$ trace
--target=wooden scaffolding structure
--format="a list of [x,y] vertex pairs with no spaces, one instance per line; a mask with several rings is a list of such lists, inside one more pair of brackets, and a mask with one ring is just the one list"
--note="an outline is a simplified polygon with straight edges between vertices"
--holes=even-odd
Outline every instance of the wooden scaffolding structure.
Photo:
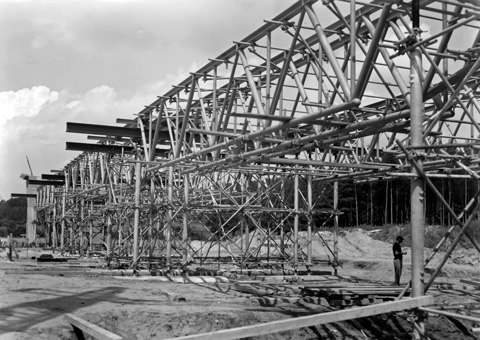
[[[126,258],[134,269],[142,259],[155,259],[163,268],[183,267],[191,261],[226,261],[244,266],[260,259],[288,263],[296,269],[320,261],[312,256],[312,237],[318,230],[313,221],[323,184],[333,183],[334,193],[330,215],[334,225],[338,227],[338,183],[344,181],[371,181],[403,178],[411,181],[412,269],[412,296],[417,297],[424,295],[459,240],[455,239],[442,264],[424,285],[424,266],[436,252],[424,260],[424,188],[428,186],[451,214],[460,237],[467,237],[479,251],[480,243],[465,230],[477,216],[479,190],[470,198],[459,217],[432,182],[431,178],[460,178],[479,179],[480,55],[480,4],[474,0],[411,1],[325,1],[303,0],[296,3],[218,56],[140,110],[132,119],[120,118],[111,126],[72,122],[67,124],[67,132],[85,134],[97,143],[66,143],[67,149],[83,152],[65,167],[32,184],[38,186],[36,212],[37,222],[47,230],[50,244],[61,249],[79,252],[105,250],[110,258]],[[339,264],[336,242],[328,248],[326,260],[336,269]],[[307,224],[305,237],[299,233],[300,220]],[[331,13],[329,20],[319,18],[321,10]],[[417,331],[423,333],[422,320],[419,316]],[[194,234],[200,241],[191,241]]]

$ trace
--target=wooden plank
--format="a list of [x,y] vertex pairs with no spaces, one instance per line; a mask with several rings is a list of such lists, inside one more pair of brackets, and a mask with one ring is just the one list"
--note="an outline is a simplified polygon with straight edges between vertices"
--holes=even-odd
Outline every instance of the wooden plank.
[[135,124],[136,127],[137,121],[136,119],[131,119],[117,118],[116,121],[117,124],[125,124],[130,125]]
[[410,309],[433,304],[433,297],[428,296],[419,297],[406,299],[357,308],[318,314],[266,323],[206,333],[175,338],[177,340],[219,340],[236,339],[273,333],[295,329],[348,320]]
[[343,127],[348,125],[352,123],[350,123],[341,121],[334,121],[320,120],[316,120],[309,123],[312,124],[325,126],[332,127]]
[[460,282],[463,283],[469,284],[477,287],[480,287],[480,281],[477,281],[465,279],[460,279]]
[[27,180],[27,185],[42,185],[46,186],[48,185],[57,186],[61,186],[65,185],[65,183],[64,181],[60,181],[42,180],[36,180],[31,179]]
[[11,198],[18,198],[22,197],[27,198],[37,198],[37,195],[35,194],[31,194],[15,193],[11,193]]
[[75,328],[77,328],[99,340],[122,340],[123,338],[94,324],[91,323],[79,317],[69,313],[65,315],[66,320]]
[[65,182],[65,175],[46,174],[42,174],[41,177],[42,180],[46,180],[61,181]]
[[292,119],[291,117],[272,115],[263,114],[251,113],[247,113],[235,112],[230,114],[233,116],[249,118],[261,119],[278,121],[287,122],[291,120]]
[[110,153],[122,154],[123,153],[130,154],[134,153],[135,149],[133,147],[125,145],[126,146],[118,145],[112,145],[94,144],[86,143],[70,142],[66,142],[66,150],[75,151],[101,152]]
[[480,324],[480,318],[465,315],[461,314],[454,313],[438,310],[431,308],[427,308],[421,307],[419,309],[425,312],[451,317],[459,319],[464,320],[470,321],[475,323]]

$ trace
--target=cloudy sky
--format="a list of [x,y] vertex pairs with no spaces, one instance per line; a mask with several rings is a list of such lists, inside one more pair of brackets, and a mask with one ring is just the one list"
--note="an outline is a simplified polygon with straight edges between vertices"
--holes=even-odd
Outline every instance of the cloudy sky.
[[50,173],[50,170],[61,169],[79,153],[65,150],[65,141],[86,141],[86,135],[66,134],[66,122],[77,122],[115,125],[115,118],[130,118],[160,95],[206,63],[208,58],[214,58],[262,25],[264,19],[271,19],[292,4],[292,0],[73,0],[0,0],[0,105],[0,199],[9,199],[11,193],[25,193],[25,182],[19,177],[23,173],[30,173],[27,162],[28,157],[34,174]]

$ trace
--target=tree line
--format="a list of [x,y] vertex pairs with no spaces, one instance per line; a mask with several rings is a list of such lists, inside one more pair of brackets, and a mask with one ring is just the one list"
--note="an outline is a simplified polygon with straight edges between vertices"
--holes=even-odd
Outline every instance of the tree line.
[[[338,206],[336,212],[333,205],[334,195],[334,184],[330,181],[313,180],[312,184],[313,202],[311,217],[315,228],[333,226],[335,214],[338,214],[338,222],[340,227],[347,227],[367,225],[374,226],[380,226],[390,224],[408,224],[410,220],[410,181],[406,179],[395,179],[386,181],[362,182],[346,181],[338,182]],[[459,215],[478,189],[478,182],[472,179],[431,179],[436,191],[425,184],[425,221],[427,225],[453,225],[454,220],[435,193],[438,192],[453,210],[455,214]],[[0,199],[0,237],[5,237],[11,233],[17,237],[25,233],[25,229],[27,210],[27,198],[13,198],[6,201]],[[277,190],[283,190],[282,205],[292,208],[294,204],[294,176],[285,178],[282,189],[278,186]],[[300,195],[307,198],[308,192],[308,184],[305,177],[300,177],[298,189]],[[309,217],[304,214],[300,214],[300,230],[305,230]],[[265,220],[265,224],[272,223],[271,216],[265,214],[259,218]],[[214,219],[207,224],[214,229],[221,221]],[[257,190],[258,183],[252,182],[250,190]],[[266,185],[279,185],[267,180]],[[293,215],[286,222],[293,223]],[[306,211],[306,207],[301,205],[300,210]],[[263,201],[261,205],[268,206],[267,202]],[[232,224],[238,224],[235,217]],[[464,219],[469,218],[466,213]]]
[[[334,226],[334,219],[337,215],[339,227],[399,225],[410,224],[410,179],[395,179],[371,181],[346,181],[338,182],[338,203],[336,211],[334,205],[334,182],[314,179],[311,186],[312,194],[312,204],[310,214],[308,204],[308,177],[299,176],[298,190],[295,191],[294,176],[284,178],[282,185],[274,180],[267,180],[263,188],[255,180],[248,184],[246,190],[250,192],[266,190],[274,186],[278,186],[268,196],[264,196],[261,200],[262,207],[283,207],[293,210],[296,191],[299,197],[299,231],[305,231],[310,220],[314,229]],[[424,189],[425,205],[424,212],[426,225],[450,226],[456,222],[437,194],[441,196],[458,216],[477,191],[478,183],[472,179],[443,179],[435,178],[430,180],[435,187],[435,191],[425,183]],[[224,222],[229,224],[223,228],[227,231],[240,225],[243,217],[243,224],[247,224],[250,231],[255,227],[255,223],[234,212],[216,214],[212,211],[204,213],[203,221],[211,231],[215,232]],[[251,214],[261,226],[279,232],[276,226],[280,223],[284,226],[284,230],[292,230],[296,214],[270,212],[266,209],[259,209]],[[218,204],[230,204],[229,199],[225,198]],[[467,219],[469,215],[465,214],[463,218]],[[283,194],[279,195],[280,190]]]
[[14,237],[18,237],[26,232],[27,203],[27,198],[13,198],[6,201],[4,200],[0,200],[0,237],[5,237],[12,233]]
[[[338,198],[339,226],[343,227],[367,225],[378,226],[390,224],[408,224],[410,220],[410,180],[406,179],[389,180],[372,182],[359,182],[347,181],[338,183]],[[478,189],[478,182],[473,179],[443,179],[435,178],[430,180],[436,189],[432,188],[425,183],[424,188],[425,205],[424,209],[425,221],[426,225],[450,225],[454,223],[454,219],[447,209],[438,195],[452,208],[456,215],[460,214]],[[318,203],[318,208],[323,209],[332,208],[332,204],[322,203],[329,200],[333,201],[333,183],[329,183],[327,188],[323,192],[326,198]],[[464,215],[464,220],[468,219],[468,214]],[[317,223],[323,223],[321,218]]]

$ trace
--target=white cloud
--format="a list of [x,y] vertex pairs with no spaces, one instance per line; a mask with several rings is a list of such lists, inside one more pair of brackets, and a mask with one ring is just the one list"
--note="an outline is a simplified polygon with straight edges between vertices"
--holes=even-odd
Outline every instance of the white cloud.
[[23,181],[19,179],[19,173],[30,173],[25,158],[27,154],[35,174],[50,173],[50,169],[62,169],[68,162],[76,157],[77,153],[65,150],[65,142],[69,141],[92,142],[86,140],[86,135],[66,133],[66,122],[74,122],[105,125],[116,125],[116,118],[133,118],[135,114],[142,110],[144,106],[153,102],[156,98],[170,90],[173,84],[177,84],[189,76],[189,71],[197,71],[199,67],[198,63],[192,62],[187,69],[180,68],[159,80],[145,85],[133,92],[119,92],[109,86],[101,85],[80,93],[73,93],[66,91],[55,91],[43,85],[17,91],[0,92],[0,171],[0,199],[8,199],[11,192],[25,192]]
[[55,91],[52,91],[48,88],[44,86],[36,86],[29,89],[23,89],[15,92],[13,91],[0,92],[0,126],[4,125],[8,120],[17,117],[32,117],[38,114],[45,106],[58,100],[59,93]]
[[120,100],[114,89],[107,86],[100,86],[83,93],[70,93],[66,91],[55,91],[44,86],[36,86],[29,89],[24,89],[17,91],[0,92],[0,108],[2,112],[0,122],[0,174],[0,199],[8,199],[11,192],[24,192],[24,182],[18,178],[20,173],[29,171],[25,158],[27,155],[35,174],[50,173],[50,169],[61,169],[70,160],[77,156],[74,152],[65,150],[65,141],[85,141],[85,135],[66,134],[66,123],[70,121],[98,124],[115,124],[115,118],[114,111],[122,108],[115,103]]

